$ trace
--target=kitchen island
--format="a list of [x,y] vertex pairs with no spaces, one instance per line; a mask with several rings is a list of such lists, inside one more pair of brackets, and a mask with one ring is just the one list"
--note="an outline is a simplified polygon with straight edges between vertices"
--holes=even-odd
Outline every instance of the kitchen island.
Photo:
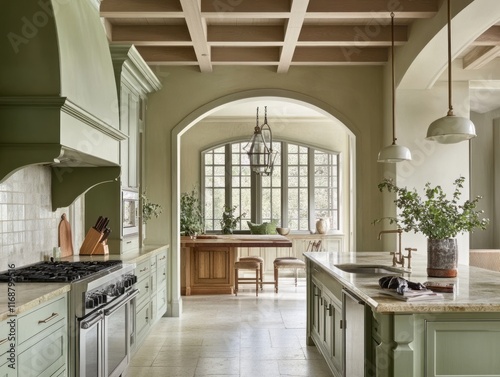
[[346,264],[362,264],[391,266],[392,258],[389,253],[375,252],[342,253],[320,252],[304,254],[307,262],[307,338],[308,344],[315,344],[322,353],[335,376],[429,377],[434,376],[500,376],[500,359],[497,354],[500,347],[500,273],[470,266],[459,265],[457,277],[444,279],[428,278],[426,272],[426,255],[415,254],[412,260],[412,273],[404,273],[403,277],[415,282],[437,281],[455,283],[454,293],[442,293],[443,299],[407,302],[385,296],[377,283],[382,274],[349,273],[339,268]]
[[203,294],[232,294],[234,290],[234,263],[238,256],[238,248],[249,248],[253,247],[268,248],[292,248],[292,241],[284,236],[276,235],[203,235],[196,238],[182,237],[181,242],[181,291],[182,295]]

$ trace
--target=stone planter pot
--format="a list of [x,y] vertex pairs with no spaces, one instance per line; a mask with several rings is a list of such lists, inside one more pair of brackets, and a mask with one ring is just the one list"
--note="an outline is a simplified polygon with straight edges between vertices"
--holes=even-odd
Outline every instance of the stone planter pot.
[[428,239],[428,243],[427,254],[428,258],[427,269],[427,275],[430,277],[457,277],[457,264],[458,254],[457,239],[450,239],[438,240]]

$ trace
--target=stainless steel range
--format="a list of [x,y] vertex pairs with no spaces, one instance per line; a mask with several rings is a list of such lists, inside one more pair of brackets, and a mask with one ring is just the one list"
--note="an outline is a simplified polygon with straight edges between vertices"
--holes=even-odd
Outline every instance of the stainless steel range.
[[0,273],[0,280],[11,278],[18,282],[56,282],[67,281],[71,282],[69,305],[69,359],[71,364],[69,370],[69,377],[113,377],[120,376],[128,364],[131,346],[135,341],[135,296],[140,292],[134,287],[137,279],[133,272],[136,265],[126,265],[119,261],[84,261],[82,262],[43,262],[17,269],[8,273]]

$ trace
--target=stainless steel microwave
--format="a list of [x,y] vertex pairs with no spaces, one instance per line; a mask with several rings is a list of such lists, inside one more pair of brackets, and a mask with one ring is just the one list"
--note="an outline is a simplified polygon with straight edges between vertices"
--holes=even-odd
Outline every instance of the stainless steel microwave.
[[139,211],[139,193],[134,191],[126,190],[122,190],[122,221],[123,237],[127,236],[134,235],[139,233],[140,220]]

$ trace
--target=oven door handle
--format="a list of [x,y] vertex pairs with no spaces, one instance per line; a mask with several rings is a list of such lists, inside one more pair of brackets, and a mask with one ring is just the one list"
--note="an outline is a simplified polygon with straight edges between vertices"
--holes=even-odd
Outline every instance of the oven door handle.
[[100,321],[102,321],[104,317],[102,311],[98,311],[94,316],[92,316],[88,319],[81,320],[80,324],[80,328],[84,329],[88,329],[90,328]]
[[104,315],[106,316],[110,316],[128,302],[130,301],[139,294],[139,290],[138,289],[134,289],[126,294],[124,298],[114,305],[104,310]]

